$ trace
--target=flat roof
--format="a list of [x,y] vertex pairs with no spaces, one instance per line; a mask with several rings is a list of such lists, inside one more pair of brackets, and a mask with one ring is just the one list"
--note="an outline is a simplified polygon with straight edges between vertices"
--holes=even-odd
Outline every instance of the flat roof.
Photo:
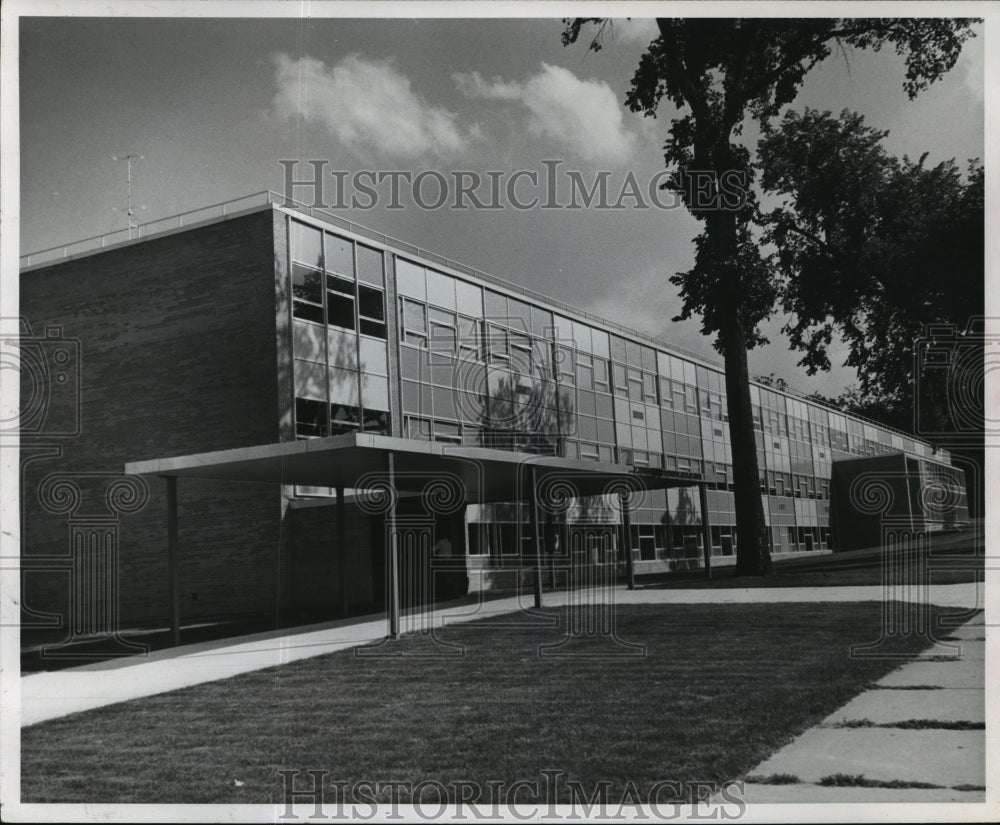
[[362,433],[347,434],[125,463],[125,474],[311,486],[357,488],[376,487],[385,480],[388,454],[394,455],[395,488],[399,492],[421,492],[432,482],[445,483],[468,503],[524,500],[525,468],[535,466],[542,491],[558,480],[561,486],[558,494],[587,496],[618,492],[624,489],[661,489],[702,484],[701,474],[637,469],[627,465],[563,458],[489,448],[463,446]]

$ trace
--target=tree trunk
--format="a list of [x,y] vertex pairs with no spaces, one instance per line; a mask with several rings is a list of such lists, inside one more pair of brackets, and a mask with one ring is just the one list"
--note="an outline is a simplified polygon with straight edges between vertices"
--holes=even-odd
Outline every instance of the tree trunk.
[[730,436],[733,458],[737,536],[737,575],[767,575],[771,569],[770,550],[760,491],[760,480],[750,390],[746,340],[741,303],[742,287],[737,260],[737,219],[735,213],[720,208],[705,217],[714,266],[720,269],[720,283],[725,285],[719,335],[723,346]]
[[760,479],[751,401],[745,335],[738,307],[734,307],[726,320],[723,335],[725,346],[725,371],[730,435],[733,457],[737,535],[737,559],[736,570],[738,575],[765,575],[771,571],[771,559],[767,531],[760,492]]

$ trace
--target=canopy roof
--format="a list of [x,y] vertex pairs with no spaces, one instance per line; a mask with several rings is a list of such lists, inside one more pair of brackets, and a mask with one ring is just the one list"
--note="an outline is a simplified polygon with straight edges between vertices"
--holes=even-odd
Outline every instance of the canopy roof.
[[447,479],[461,483],[466,502],[512,501],[526,498],[524,469],[536,466],[540,488],[558,480],[569,495],[596,495],[631,489],[659,489],[702,484],[700,474],[637,469],[627,465],[547,456],[489,448],[463,446],[360,433],[342,435],[131,462],[124,465],[127,474],[349,488],[363,488],[386,477],[388,455],[393,455],[395,488],[399,492],[419,492],[431,481]]

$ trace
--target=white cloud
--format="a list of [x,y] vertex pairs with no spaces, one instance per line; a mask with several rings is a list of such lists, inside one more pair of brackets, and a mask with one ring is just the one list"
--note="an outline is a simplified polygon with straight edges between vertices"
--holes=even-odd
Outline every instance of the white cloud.
[[523,83],[495,78],[488,82],[477,72],[452,75],[456,85],[467,97],[491,100],[520,101],[528,110],[528,131],[533,135],[555,138],[590,161],[621,161],[632,155],[636,137],[626,129],[623,118],[623,104],[605,81],[582,80],[567,69],[543,63],[541,71]]
[[617,18],[611,20],[610,33],[613,39],[639,43],[646,45],[659,36],[659,30],[654,18]]
[[332,68],[311,57],[295,59],[280,53],[273,56],[277,91],[273,100],[274,109],[281,116],[302,118],[307,121],[321,124],[344,145],[355,150],[377,150],[395,157],[441,156],[455,153],[465,148],[470,138],[459,130],[456,115],[442,108],[431,105],[414,92],[409,79],[388,62],[349,55]]
[[961,73],[965,85],[976,101],[982,103],[984,99],[984,58],[983,35],[980,27],[976,37],[965,43],[957,64],[955,70]]

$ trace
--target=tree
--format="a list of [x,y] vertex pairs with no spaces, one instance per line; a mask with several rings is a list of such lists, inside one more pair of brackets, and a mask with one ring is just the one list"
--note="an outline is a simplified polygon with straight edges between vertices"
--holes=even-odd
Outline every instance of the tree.
[[[970,161],[966,181],[953,160],[927,168],[924,155],[917,162],[889,155],[882,143],[888,133],[866,126],[861,115],[844,111],[839,117],[807,109],[803,114],[788,112],[778,128],[767,128],[758,147],[762,186],[785,200],[766,216],[767,238],[775,245],[774,266],[784,281],[782,304],[792,319],[785,327],[793,347],[805,353],[800,363],[810,374],[830,368],[828,348],[835,335],[850,345],[846,364],[857,369],[860,387],[843,399],[854,408],[880,410],[902,428],[944,433],[954,431],[955,423],[948,421],[948,393],[939,391],[937,364],[923,362],[920,342],[932,343],[930,324],[954,328],[957,347],[971,320],[983,316],[984,167]],[[972,414],[982,417],[982,398],[970,392],[965,399]],[[932,388],[936,391],[918,398],[919,388]],[[965,378],[981,386],[973,370]],[[966,341],[981,343],[974,330]]]
[[[770,570],[770,551],[759,490],[760,480],[750,398],[747,350],[765,341],[757,326],[773,312],[779,287],[752,234],[761,217],[751,189],[755,172],[749,149],[736,142],[747,116],[765,124],[791,102],[808,71],[831,54],[834,46],[879,49],[889,44],[906,59],[904,87],[911,98],[955,64],[964,40],[971,36],[970,21],[942,19],[658,19],[659,34],[641,58],[625,102],[632,111],[655,117],[664,97],[677,108],[664,148],[666,164],[673,172],[669,185],[704,227],[696,242],[695,268],[670,278],[680,289],[684,304],[676,321],[700,315],[703,334],[715,335],[715,347],[724,356],[728,412],[733,453],[737,531],[737,573],[762,575]],[[599,24],[589,48],[599,50],[607,22],[596,18],[565,19],[563,44],[575,43],[587,23]]]

